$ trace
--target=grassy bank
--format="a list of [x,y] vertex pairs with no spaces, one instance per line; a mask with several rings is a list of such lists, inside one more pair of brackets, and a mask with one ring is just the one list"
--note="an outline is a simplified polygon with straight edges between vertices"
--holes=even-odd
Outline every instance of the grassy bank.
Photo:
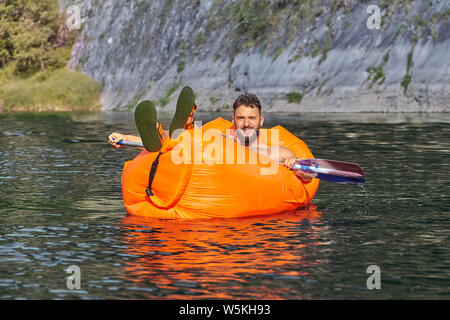
[[100,107],[98,103],[100,95],[102,89],[102,85],[94,81],[84,74],[63,68],[62,69],[43,71],[39,72],[30,77],[25,78],[10,76],[0,75],[0,112],[21,111],[75,111],[98,110]]

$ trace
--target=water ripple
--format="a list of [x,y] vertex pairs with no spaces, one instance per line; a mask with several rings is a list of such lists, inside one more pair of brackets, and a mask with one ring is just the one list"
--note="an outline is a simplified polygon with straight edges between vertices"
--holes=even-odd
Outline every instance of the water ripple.
[[[0,299],[312,299],[401,299],[448,298],[448,271],[450,260],[447,235],[450,229],[447,158],[450,150],[447,116],[401,116],[371,115],[346,117],[339,115],[266,116],[267,126],[281,124],[305,141],[316,157],[358,162],[367,174],[366,195],[358,188],[322,182],[311,207],[272,216],[222,220],[186,221],[152,220],[126,216],[121,197],[120,177],[123,163],[136,155],[136,150],[126,148],[113,152],[103,142],[107,134],[114,131],[136,134],[131,113],[111,118],[108,114],[90,115],[0,115],[0,211]],[[366,267],[372,264],[379,265],[383,275],[382,290],[375,294],[366,288]],[[67,289],[67,267],[78,265],[81,271],[81,290]],[[162,114],[161,120],[166,127],[172,116]],[[203,114],[199,118],[212,119],[215,115]]]

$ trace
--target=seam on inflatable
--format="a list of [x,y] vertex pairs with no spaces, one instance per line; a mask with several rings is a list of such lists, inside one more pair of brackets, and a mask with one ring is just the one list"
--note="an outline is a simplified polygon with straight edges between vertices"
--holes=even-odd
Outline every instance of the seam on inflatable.
[[156,196],[146,197],[149,202],[156,207],[160,209],[164,209],[168,210],[174,207],[180,200],[186,189],[192,174],[192,170],[193,164],[185,165],[185,167],[183,175],[181,179],[182,182],[175,193],[172,199],[165,201]]

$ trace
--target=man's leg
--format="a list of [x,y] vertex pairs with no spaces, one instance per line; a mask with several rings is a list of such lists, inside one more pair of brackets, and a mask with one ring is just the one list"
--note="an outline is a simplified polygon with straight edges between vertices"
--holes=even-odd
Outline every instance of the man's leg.
[[136,107],[135,114],[135,122],[143,144],[146,150],[150,152],[156,152],[160,150],[162,146],[160,134],[157,125],[157,113],[154,104],[150,101],[147,100],[142,102]]
[[193,113],[196,108],[195,101],[195,96],[194,92],[190,87],[186,86],[181,91],[177,101],[177,107],[169,130],[170,138],[175,139],[178,137],[173,134],[177,135],[176,130],[178,130],[178,135],[180,129],[186,129],[188,119],[191,119],[193,123]]

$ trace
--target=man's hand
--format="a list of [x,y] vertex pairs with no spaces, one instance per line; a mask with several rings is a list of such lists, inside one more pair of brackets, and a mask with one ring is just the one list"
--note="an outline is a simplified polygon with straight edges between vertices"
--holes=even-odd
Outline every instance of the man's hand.
[[118,149],[124,146],[121,145],[118,145],[117,143],[122,140],[126,140],[124,138],[125,136],[119,133],[111,133],[108,138],[108,142],[111,146],[111,147],[115,149]]
[[282,165],[283,165],[289,169],[291,169],[293,166],[296,160],[296,157],[294,156],[288,156],[286,157],[282,157],[280,160]]
[[[292,168],[294,164],[297,159],[295,156],[290,156],[288,157],[282,158],[281,161],[282,165],[286,166],[288,169],[292,169]],[[294,170],[295,173],[297,177],[301,179],[304,182],[310,182],[312,179],[312,177],[306,174],[300,170]]]
[[313,177],[312,177],[307,174],[306,174],[300,170],[294,170],[295,173],[297,177],[298,177],[304,182],[308,182],[312,181]]

